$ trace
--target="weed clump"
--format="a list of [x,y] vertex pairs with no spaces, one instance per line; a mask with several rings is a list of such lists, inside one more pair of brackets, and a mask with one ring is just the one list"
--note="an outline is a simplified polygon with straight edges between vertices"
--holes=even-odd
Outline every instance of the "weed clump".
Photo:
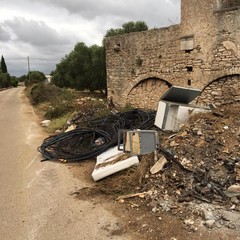
[[60,88],[50,84],[46,84],[43,83],[39,84],[32,86],[29,92],[29,94],[30,100],[33,105],[37,105],[41,103],[48,102],[54,103],[58,103],[62,101],[70,101],[74,98],[74,94],[69,90]]
[[41,104],[45,104],[46,107],[44,117],[48,119],[55,119],[61,117],[66,114],[72,112],[74,108],[74,104],[73,101],[75,97],[75,95],[73,91],[72,90],[64,89],[54,86],[55,85],[40,83],[42,84],[37,84],[31,87],[29,91],[29,97],[32,104],[36,106],[40,106]]

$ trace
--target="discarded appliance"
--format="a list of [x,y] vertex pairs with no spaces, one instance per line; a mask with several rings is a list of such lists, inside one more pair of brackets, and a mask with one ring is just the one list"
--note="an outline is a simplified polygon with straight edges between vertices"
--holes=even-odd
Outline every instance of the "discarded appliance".
[[[118,149],[123,151],[126,152],[130,153],[131,156],[136,155],[141,155],[149,153],[154,152],[158,149],[159,144],[159,140],[157,131],[151,130],[119,130],[118,139]],[[121,145],[121,138],[123,142]]]
[[187,88],[176,86],[172,86],[160,99],[155,120],[155,125],[163,130],[178,131],[180,128],[180,126],[188,121],[190,114],[200,112],[211,111],[210,107],[206,107],[194,105],[190,104],[196,97],[200,95],[201,91],[200,89],[195,89]]
[[137,164],[139,164],[139,160],[137,156],[133,156],[129,158],[127,158],[125,153],[123,153],[123,151],[118,150],[118,146],[111,148],[105,152],[97,156],[96,164],[92,173],[92,178],[96,181],[97,181],[108,176],[125,169]]

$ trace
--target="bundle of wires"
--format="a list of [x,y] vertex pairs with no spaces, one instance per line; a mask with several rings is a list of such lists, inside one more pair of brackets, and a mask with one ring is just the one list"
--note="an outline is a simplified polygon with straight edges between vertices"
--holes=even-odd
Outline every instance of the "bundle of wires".
[[121,129],[149,129],[153,127],[156,113],[153,111],[144,111],[139,109],[135,109],[130,111],[121,113],[111,114],[105,117],[98,118],[94,119],[88,123],[88,127],[81,127],[82,123],[80,121],[76,129],[68,132],[64,132],[57,135],[51,136],[45,139],[42,144],[38,149],[44,157],[44,160],[65,160],[69,162],[78,161],[89,159],[93,158],[104,152],[111,147],[117,145],[118,141],[118,131]]

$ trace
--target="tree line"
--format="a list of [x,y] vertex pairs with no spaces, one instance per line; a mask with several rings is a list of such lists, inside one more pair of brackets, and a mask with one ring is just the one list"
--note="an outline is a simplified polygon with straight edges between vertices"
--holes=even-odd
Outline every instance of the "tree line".
[[[93,45],[89,47],[83,42],[78,42],[75,46],[73,50],[63,58],[60,61],[56,66],[55,70],[51,72],[52,79],[52,83],[59,87],[66,88],[71,88],[79,90],[84,90],[86,89],[92,91],[98,90],[103,92],[106,88],[106,67],[105,50],[104,46]],[[0,80],[0,88],[5,88],[18,85],[18,82],[23,82],[24,80],[26,86],[28,86],[37,83],[44,82],[46,79],[44,73],[37,71],[32,71],[27,74],[20,77],[11,77],[8,73],[6,64],[3,55],[1,59]],[[130,21],[131,22],[124,23],[121,28],[112,29],[112,28],[107,31],[103,39],[103,44],[105,38],[129,33],[132,32],[136,32],[145,31],[149,29],[145,22],[141,21],[134,22]]]
[[17,87],[19,82],[25,82],[25,84],[26,86],[31,85],[35,83],[44,82],[46,78],[44,74],[44,73],[37,71],[33,71],[27,74],[20,77],[11,76],[8,72],[7,67],[7,65],[3,56],[1,57],[0,70],[0,88],[6,88],[13,87]]
[[104,47],[99,46],[95,45],[88,47],[82,42],[80,42],[75,45],[74,50],[67,55],[56,65],[56,69],[51,73],[52,77],[52,81],[56,86],[73,88],[78,90],[82,90],[87,89],[91,91],[104,89],[106,86],[106,81],[105,58],[105,52]]
[[3,54],[1,58],[0,69],[0,88],[16,87],[18,85],[18,81],[16,77],[11,77],[9,73],[8,72],[6,62],[5,64],[5,60],[3,56]]
[[[52,77],[52,81],[56,86],[73,88],[78,90],[82,90],[87,89],[91,91],[99,90],[101,91],[106,89],[106,68],[105,51],[104,46],[99,46],[95,45],[88,47],[82,42],[78,42],[75,46],[72,52],[67,55],[56,65],[56,69],[51,73]],[[132,32],[138,32],[148,30],[148,27],[144,21],[131,22],[133,21],[123,24],[121,28],[109,29],[106,33],[104,37],[103,42],[106,37],[110,37],[124,34]]]

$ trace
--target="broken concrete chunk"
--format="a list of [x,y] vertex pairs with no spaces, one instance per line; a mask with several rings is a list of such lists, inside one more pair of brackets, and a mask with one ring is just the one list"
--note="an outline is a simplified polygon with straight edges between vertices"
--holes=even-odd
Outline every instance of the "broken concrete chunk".
[[193,223],[195,222],[191,219],[188,219],[184,220],[184,223],[188,226],[195,224]]
[[204,218],[206,221],[211,220],[216,220],[217,219],[215,215],[214,215],[212,211],[203,210],[205,211],[203,211],[204,215]]
[[222,214],[222,219],[226,220],[224,221],[234,222],[238,222],[240,219],[240,215],[236,213],[227,211],[223,211]]
[[225,191],[224,192],[227,197],[235,197],[240,196],[240,185],[239,185],[236,184],[232,185]]
[[240,185],[234,184],[236,185],[231,185],[228,189],[229,192],[238,193],[240,193]]
[[205,225],[209,228],[213,228],[216,221],[214,220],[207,220],[206,222],[205,220]]
[[163,156],[151,167],[150,172],[151,174],[155,174],[161,171],[166,163],[168,162],[164,156]]

